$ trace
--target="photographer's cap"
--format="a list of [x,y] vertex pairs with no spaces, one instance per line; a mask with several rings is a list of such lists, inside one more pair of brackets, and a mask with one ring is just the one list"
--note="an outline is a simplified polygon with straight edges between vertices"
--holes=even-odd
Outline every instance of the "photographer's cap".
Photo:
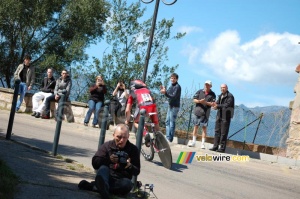
[[205,81],[205,84],[210,84],[208,85],[212,86],[212,82],[209,80]]

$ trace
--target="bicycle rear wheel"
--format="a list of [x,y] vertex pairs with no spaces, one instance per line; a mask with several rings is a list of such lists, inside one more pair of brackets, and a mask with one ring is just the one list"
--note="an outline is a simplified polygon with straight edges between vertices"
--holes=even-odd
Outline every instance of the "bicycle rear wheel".
[[170,147],[167,140],[166,139],[164,135],[160,132],[156,132],[156,136],[154,145],[155,145],[156,149],[157,147],[159,157],[164,167],[168,169],[171,169],[172,165],[172,156]]
[[[143,156],[147,161],[152,161],[154,157],[154,151],[152,138],[150,137],[150,143],[148,145],[150,144],[150,146],[146,146],[145,141],[145,136],[142,138],[141,153]],[[150,136],[150,134],[148,135]]]

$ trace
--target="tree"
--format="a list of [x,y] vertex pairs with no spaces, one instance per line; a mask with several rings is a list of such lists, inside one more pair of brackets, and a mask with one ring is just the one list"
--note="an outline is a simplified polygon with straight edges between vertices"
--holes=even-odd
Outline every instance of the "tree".
[[[90,77],[94,77],[98,74],[103,74],[110,94],[121,78],[128,86],[131,79],[142,79],[144,63],[151,27],[151,18],[142,22],[139,22],[144,15],[145,8],[141,8],[141,3],[139,2],[128,5],[125,0],[111,0],[111,16],[105,27],[105,40],[107,47],[102,57],[102,61],[94,57],[94,66],[89,68],[90,73],[81,73],[81,71],[85,71],[84,66],[80,66],[78,69],[78,74],[85,74],[87,79]],[[168,66],[164,63],[168,60],[168,48],[166,45],[167,42],[173,39],[177,40],[183,37],[186,33],[178,33],[174,36],[171,35],[171,29],[173,25],[174,19],[169,20],[163,19],[157,23],[150,58],[149,71],[147,75],[147,85],[153,92],[158,91],[159,85],[164,84],[164,86],[169,79],[169,75],[179,66]],[[88,82],[92,83],[94,80]]]
[[5,77],[8,87],[11,87],[11,78],[17,65],[23,61],[23,56],[27,53],[32,55],[32,64],[36,65],[40,69],[44,69],[51,66],[58,70],[65,68],[70,69],[71,64],[77,62],[82,62],[88,58],[84,51],[89,45],[100,40],[104,32],[104,24],[109,14],[110,4],[104,0],[8,0],[1,0],[0,5],[0,75]]

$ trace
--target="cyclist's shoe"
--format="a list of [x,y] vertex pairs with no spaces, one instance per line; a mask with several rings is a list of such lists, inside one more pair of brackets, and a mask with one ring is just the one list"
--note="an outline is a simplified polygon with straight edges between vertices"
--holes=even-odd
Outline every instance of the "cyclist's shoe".
[[151,143],[150,144],[151,139],[150,141],[151,138],[148,132],[144,137],[145,142],[145,146],[148,147],[150,147]]

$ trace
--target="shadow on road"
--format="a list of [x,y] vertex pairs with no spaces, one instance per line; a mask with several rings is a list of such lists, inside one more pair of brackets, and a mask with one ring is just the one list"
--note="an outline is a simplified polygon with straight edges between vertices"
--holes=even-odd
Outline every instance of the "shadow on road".
[[[174,163],[173,162],[171,170],[177,172],[182,172],[183,170],[188,168],[186,165]],[[160,166],[164,167],[163,166],[163,164],[161,162],[153,160],[152,162],[157,165]]]
[[[52,152],[53,144],[53,142],[43,141],[45,140],[40,140],[33,138],[27,138],[14,135],[12,139],[10,140],[13,140],[27,144],[47,151]],[[92,151],[86,150],[81,148],[58,144],[58,154],[62,154],[65,156],[77,156],[84,157],[88,156],[92,153],[94,153],[94,151]],[[0,131],[0,135],[5,137],[6,134],[1,132]]]

